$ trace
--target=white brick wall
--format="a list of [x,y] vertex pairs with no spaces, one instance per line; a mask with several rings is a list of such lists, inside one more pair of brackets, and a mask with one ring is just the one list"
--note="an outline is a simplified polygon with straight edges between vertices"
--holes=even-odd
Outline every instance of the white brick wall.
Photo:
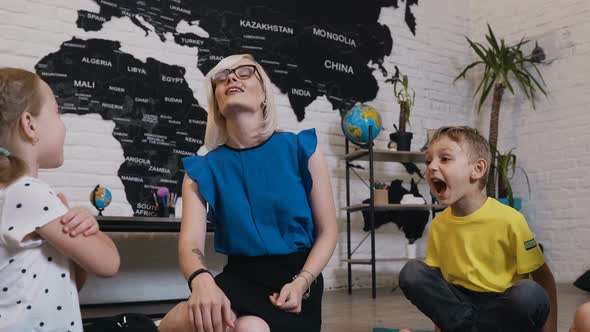
[[[497,37],[501,36],[511,42],[518,40],[525,34],[530,39],[534,40],[540,37],[539,43],[554,60],[551,64],[539,66],[548,87],[549,96],[540,98],[535,111],[519,90],[515,98],[509,93],[505,94],[501,109],[499,146],[502,151],[516,146],[520,165],[525,168],[530,178],[532,192],[529,199],[525,181],[522,175],[517,176],[515,190],[524,200],[524,213],[540,242],[544,244],[549,264],[558,281],[569,282],[574,280],[590,267],[590,224],[588,220],[588,203],[590,199],[590,172],[586,165],[590,160],[589,138],[590,116],[587,111],[590,100],[590,25],[588,19],[590,12],[590,1],[565,0],[561,1],[515,1],[502,0],[490,2],[471,1],[471,36],[476,40],[484,40],[486,22],[490,23]],[[486,105],[479,120],[480,129],[488,133],[490,105]]]
[[[416,36],[413,36],[404,23],[402,10],[387,9],[382,11],[380,21],[389,26],[392,32],[394,44],[392,55],[385,60],[385,67],[392,71],[395,64],[408,75],[411,83],[416,91],[416,108],[412,111],[410,131],[414,132],[412,150],[418,150],[425,143],[426,129],[446,125],[472,123],[475,116],[470,107],[471,103],[466,82],[451,83],[459,71],[461,65],[467,62],[469,54],[462,43],[469,28],[469,4],[465,1],[452,1],[452,3],[434,2],[421,2],[419,6],[412,7],[418,23]],[[345,206],[346,199],[344,162],[340,160],[344,150],[338,115],[332,113],[330,123],[330,135],[323,146],[332,166],[333,182],[337,207]],[[385,147],[388,140],[388,134],[393,131],[393,123],[398,123],[399,107],[392,98],[393,92],[392,85],[384,85],[384,79],[376,73],[381,88],[377,97],[371,104],[380,110],[384,121],[385,131],[378,139],[377,147]],[[339,212],[339,227],[341,234],[336,252],[325,273],[328,287],[346,287],[346,264],[340,261],[346,258],[346,212]],[[394,224],[383,225],[378,231],[376,242],[377,257],[404,257],[406,240]],[[391,286],[397,283],[397,275],[404,263],[377,263],[377,284],[384,286]],[[376,165],[377,174],[376,179],[387,181],[398,178],[405,180],[404,185],[409,188],[409,176],[400,164],[381,164]],[[360,265],[353,265],[353,286],[370,287],[370,266]],[[363,221],[360,213],[353,213],[352,218],[353,231],[352,246],[354,249],[366,234],[362,229]],[[353,202],[359,202],[368,197],[368,189],[351,174],[353,181],[351,185]],[[358,250],[355,257],[370,257],[370,242],[368,238]],[[425,237],[418,241],[418,256],[423,256],[425,249]],[[427,186],[420,185],[421,193],[428,197]],[[368,180],[368,172],[363,172],[364,178]],[[304,121],[303,126],[309,125]]]
[[[394,43],[392,55],[385,59],[385,67],[393,74],[395,64],[408,75],[416,93],[416,106],[412,113],[410,130],[414,132],[413,149],[417,150],[424,144],[426,129],[452,124],[476,124],[468,81],[451,84],[461,67],[472,59],[463,38],[474,26],[470,19],[472,3],[466,0],[448,1],[424,1],[412,8],[418,22],[416,36],[412,35],[404,22],[404,3],[398,11],[391,8],[382,10],[380,21],[391,29]],[[0,65],[31,69],[45,55],[58,50],[61,43],[73,37],[115,39],[121,41],[121,50],[143,60],[149,57],[170,64],[187,67],[187,79],[201,105],[206,105],[202,74],[195,68],[196,58],[193,50],[168,42],[164,44],[153,34],[144,38],[144,33],[126,18],[110,20],[100,32],[84,32],[76,27],[77,9],[96,11],[98,7],[90,1],[4,0],[0,4]],[[119,144],[111,135],[113,124],[95,115],[77,116],[68,114],[64,118],[68,129],[65,165],[60,169],[41,173],[41,177],[70,198],[73,203],[88,205],[87,196],[93,185],[100,183],[111,188],[115,201],[105,212],[111,215],[131,215],[131,209],[124,201],[123,185],[115,175],[123,157]],[[182,298],[187,292],[176,262],[176,235],[127,234],[115,236],[123,257],[123,271],[114,279],[100,282],[92,279],[81,294],[83,302],[99,302],[105,300],[141,300],[153,298],[143,290],[149,286],[154,297]],[[277,95],[282,128],[293,130],[316,127],[319,134],[319,142],[327,158],[333,178],[332,183],[338,209],[345,204],[344,164],[340,159],[344,152],[339,116],[325,98],[319,98],[307,108],[306,119],[301,123],[297,122],[286,97]],[[377,97],[371,104],[381,110],[386,131],[378,138],[378,146],[384,147],[398,117],[399,108],[392,99],[392,87],[376,70],[375,75],[381,88]],[[346,214],[338,210],[340,242],[324,274],[327,288],[346,287],[346,265],[340,261],[346,257],[345,230]],[[378,230],[377,251],[379,257],[404,256],[405,238],[391,223]],[[409,186],[409,178],[400,164],[379,164],[377,178],[386,181],[401,177]],[[393,285],[402,263],[380,263],[378,267],[378,285]],[[353,266],[354,286],[370,286],[369,267]],[[535,169],[525,165],[535,179],[534,198],[540,197],[539,179],[548,184],[552,182],[544,169]],[[364,237],[360,212],[353,215],[353,247]],[[368,192],[358,180],[352,182],[352,200],[358,202],[368,196]],[[358,249],[359,257],[370,253],[368,241]],[[527,111],[526,115],[557,114],[541,108],[535,114]],[[420,256],[425,248],[423,239],[418,242]],[[217,267],[222,266],[222,259],[214,258]],[[422,193],[427,194],[427,188],[421,184]],[[588,43],[579,46],[588,50]],[[546,128],[539,126],[539,134]],[[559,253],[551,248],[553,256]]]

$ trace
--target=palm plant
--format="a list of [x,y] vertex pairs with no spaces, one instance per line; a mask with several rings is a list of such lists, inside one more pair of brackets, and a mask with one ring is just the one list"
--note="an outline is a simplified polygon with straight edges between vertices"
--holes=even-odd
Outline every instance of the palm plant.
[[520,42],[510,46],[506,45],[504,39],[497,40],[491,28],[488,23],[487,46],[473,41],[466,37],[469,44],[480,59],[466,66],[454,81],[464,77],[469,70],[479,65],[484,65],[483,76],[475,92],[474,98],[479,92],[478,113],[493,89],[492,109],[491,113],[489,138],[492,154],[487,190],[488,196],[494,197],[496,187],[495,182],[495,156],[497,149],[500,105],[506,88],[514,95],[513,83],[517,83],[531,102],[534,110],[535,106],[534,98],[539,90],[543,95],[547,94],[537,79],[533,76],[531,68],[536,72],[543,85],[546,85],[541,74],[535,64],[536,60],[524,55],[520,48],[529,41],[522,38]]
[[414,105],[415,99],[415,91],[409,85],[409,80],[407,75],[401,73],[398,67],[395,65],[396,73],[390,78],[385,81],[393,84],[394,93],[394,97],[400,106],[399,122],[399,126],[398,131],[402,133],[406,132],[406,125],[410,123],[409,119],[411,110]]
[[510,182],[516,173],[516,169],[520,169],[525,176],[527,183],[529,194],[530,196],[530,184],[528,176],[525,170],[521,167],[516,167],[517,157],[513,152],[514,147],[504,154],[496,150],[496,156],[498,176],[498,197],[503,198],[507,197],[509,201],[509,205],[514,208],[514,200],[512,187]]

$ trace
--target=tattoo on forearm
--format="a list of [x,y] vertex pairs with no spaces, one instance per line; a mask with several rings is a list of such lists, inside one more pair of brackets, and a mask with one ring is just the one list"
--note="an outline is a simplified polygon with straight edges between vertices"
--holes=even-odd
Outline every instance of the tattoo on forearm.
[[195,248],[191,251],[196,254],[201,263],[205,266],[205,259],[204,255],[201,250],[197,249],[199,248]]

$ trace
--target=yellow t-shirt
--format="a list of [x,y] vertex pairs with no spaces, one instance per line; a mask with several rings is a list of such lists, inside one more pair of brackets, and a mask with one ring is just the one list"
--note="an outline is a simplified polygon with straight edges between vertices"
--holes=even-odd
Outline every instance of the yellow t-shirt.
[[544,264],[544,257],[523,215],[509,206],[503,204],[492,198],[488,198],[481,208],[468,216],[460,217],[452,215],[451,208],[447,208],[434,218],[429,231],[425,264],[439,269],[447,281],[474,291],[485,292],[502,292],[518,281],[527,278],[529,273],[537,269]]

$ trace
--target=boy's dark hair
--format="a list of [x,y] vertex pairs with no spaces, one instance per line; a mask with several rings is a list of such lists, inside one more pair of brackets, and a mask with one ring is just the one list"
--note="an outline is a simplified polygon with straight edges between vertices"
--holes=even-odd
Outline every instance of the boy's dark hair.
[[476,129],[466,126],[450,126],[439,128],[433,135],[431,139],[431,143],[443,137],[447,137],[458,144],[464,144],[467,148],[467,153],[470,161],[474,161],[478,159],[483,159],[487,162],[488,168],[484,176],[479,180],[480,189],[483,189],[487,183],[489,171],[489,166],[491,162],[491,151],[489,143]]

